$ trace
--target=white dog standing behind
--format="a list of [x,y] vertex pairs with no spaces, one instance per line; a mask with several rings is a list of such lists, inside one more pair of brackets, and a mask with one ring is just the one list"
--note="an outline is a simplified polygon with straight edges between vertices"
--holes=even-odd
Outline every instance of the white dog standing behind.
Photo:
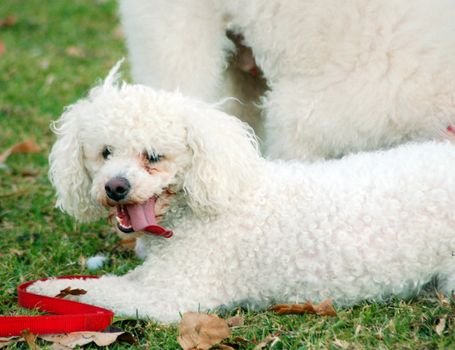
[[307,164],[295,162],[267,161],[259,156],[254,138],[244,123],[208,105],[171,93],[157,92],[146,86],[117,84],[113,72],[104,83],[92,89],[88,97],[69,107],[54,127],[58,138],[51,151],[51,178],[57,191],[58,206],[79,220],[86,221],[108,215],[108,210],[117,208],[118,225],[123,231],[143,229],[134,208],[144,208],[143,217],[156,226],[155,217],[160,217],[159,224],[173,231],[174,235],[168,239],[152,235],[141,235],[140,250],[145,259],[142,265],[123,276],[105,276],[97,280],[53,280],[35,283],[28,290],[52,296],[68,286],[87,290],[87,294],[76,297],[81,301],[106,307],[121,315],[148,317],[163,322],[178,321],[180,312],[214,309],[219,306],[247,305],[253,308],[265,308],[273,302],[302,302],[310,299],[315,302],[332,297],[339,306],[354,304],[364,299],[381,300],[392,295],[405,297],[418,293],[422,286],[436,276],[443,293],[455,289],[455,261],[452,252],[455,248],[455,145],[447,141],[404,145],[388,151],[357,154],[337,160]]
[[[408,141],[435,138],[435,132],[455,123],[455,2],[451,0],[343,0],[231,0],[227,1],[205,0],[172,1],[164,0],[121,0],[120,11],[129,50],[134,81],[159,89],[174,90],[178,88],[183,94],[214,102],[225,96],[237,97],[244,102],[244,111],[232,106],[227,111],[251,123],[261,135],[262,121],[253,118],[261,110],[265,119],[265,147],[267,155],[275,158],[312,160],[339,156],[353,152],[388,147]],[[266,79],[269,90],[265,93],[248,76],[241,77],[237,69],[227,68],[236,45],[225,35],[228,30],[243,37],[242,44],[251,48],[256,62]],[[262,100],[259,110],[252,102]]]

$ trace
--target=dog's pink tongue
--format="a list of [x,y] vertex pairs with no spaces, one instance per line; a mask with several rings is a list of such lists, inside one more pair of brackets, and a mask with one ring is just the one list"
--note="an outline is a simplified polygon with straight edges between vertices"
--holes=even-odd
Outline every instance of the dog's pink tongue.
[[142,204],[127,205],[126,209],[130,218],[131,224],[134,231],[146,231],[155,234],[163,236],[167,238],[171,237],[173,233],[170,231],[158,225],[156,220],[155,213],[155,198],[150,198],[148,201]]
[[150,198],[146,203],[140,204],[127,205],[126,208],[128,212],[130,219],[132,228],[136,231],[140,231],[148,226],[156,224],[155,211],[154,209],[155,205],[155,198]]

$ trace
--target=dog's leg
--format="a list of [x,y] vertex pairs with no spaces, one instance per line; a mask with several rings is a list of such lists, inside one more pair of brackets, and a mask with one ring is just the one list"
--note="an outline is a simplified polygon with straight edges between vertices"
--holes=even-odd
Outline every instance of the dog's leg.
[[122,0],[120,4],[120,13],[130,55],[133,77],[136,82],[145,84],[155,88],[170,90],[179,89],[182,93],[208,101],[216,101],[219,97],[219,89],[226,65],[227,51],[233,50],[233,43],[226,37],[224,21],[221,11],[216,9],[213,2],[198,0],[189,2],[160,0]]
[[[181,313],[188,311],[207,310],[222,304],[218,298],[221,292],[218,286],[204,285],[201,288],[196,280],[193,287],[188,289],[188,280],[181,276],[174,281],[169,277],[176,273],[172,268],[156,270],[151,274],[148,273],[150,266],[144,265],[123,276],[104,276],[98,279],[87,279],[83,280],[73,279],[52,279],[36,282],[28,287],[28,291],[39,295],[56,296],[63,290],[67,288],[83,290],[87,293],[75,296],[69,295],[64,298],[106,308],[113,311],[117,316],[137,317],[145,319],[152,319],[164,323],[178,321]],[[209,279],[200,273],[202,281]],[[201,305],[199,301],[205,301]]]
[[68,296],[65,298],[103,307],[115,311],[116,314],[121,315],[135,316],[139,314],[138,305],[146,304],[150,299],[142,290],[138,284],[124,277],[112,276],[105,276],[98,279],[87,279],[83,280],[73,279],[52,279],[37,282],[28,287],[28,291],[37,294],[51,296],[55,296],[68,286],[72,289],[83,289],[87,294],[75,296]]
[[[304,93],[297,91],[293,92],[294,87],[289,82],[285,81],[275,86],[273,90],[269,91],[266,95],[264,114],[265,118],[265,153],[273,159],[302,159],[311,161],[324,158],[327,154],[327,150],[329,146],[325,150],[320,146],[325,144],[330,145],[326,129],[318,130],[319,120],[313,122],[313,113],[316,107],[317,101],[311,101],[304,98]],[[335,133],[336,129],[329,132]]]

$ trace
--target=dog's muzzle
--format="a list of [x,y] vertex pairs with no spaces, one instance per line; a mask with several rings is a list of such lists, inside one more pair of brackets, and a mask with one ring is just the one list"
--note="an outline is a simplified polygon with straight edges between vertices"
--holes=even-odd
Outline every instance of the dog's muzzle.
[[172,231],[158,225],[155,213],[156,198],[153,196],[143,203],[130,204],[124,205],[117,205],[117,213],[116,217],[117,221],[117,226],[120,231],[124,233],[130,233],[139,231],[169,238],[173,235]]
[[131,188],[131,186],[129,182],[126,178],[122,177],[115,177],[111,179],[105,184],[105,189],[107,196],[111,199],[115,201],[119,201],[125,199],[127,196]]

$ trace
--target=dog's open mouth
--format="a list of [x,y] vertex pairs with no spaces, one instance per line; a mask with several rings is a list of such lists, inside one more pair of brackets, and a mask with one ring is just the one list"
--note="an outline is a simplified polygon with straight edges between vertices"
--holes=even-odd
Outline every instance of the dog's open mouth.
[[167,238],[171,237],[173,232],[157,224],[155,213],[156,198],[153,197],[144,203],[137,204],[119,205],[117,207],[117,212],[116,216],[117,222],[117,228],[124,233],[130,233],[139,231],[143,231],[149,233],[166,237]]

